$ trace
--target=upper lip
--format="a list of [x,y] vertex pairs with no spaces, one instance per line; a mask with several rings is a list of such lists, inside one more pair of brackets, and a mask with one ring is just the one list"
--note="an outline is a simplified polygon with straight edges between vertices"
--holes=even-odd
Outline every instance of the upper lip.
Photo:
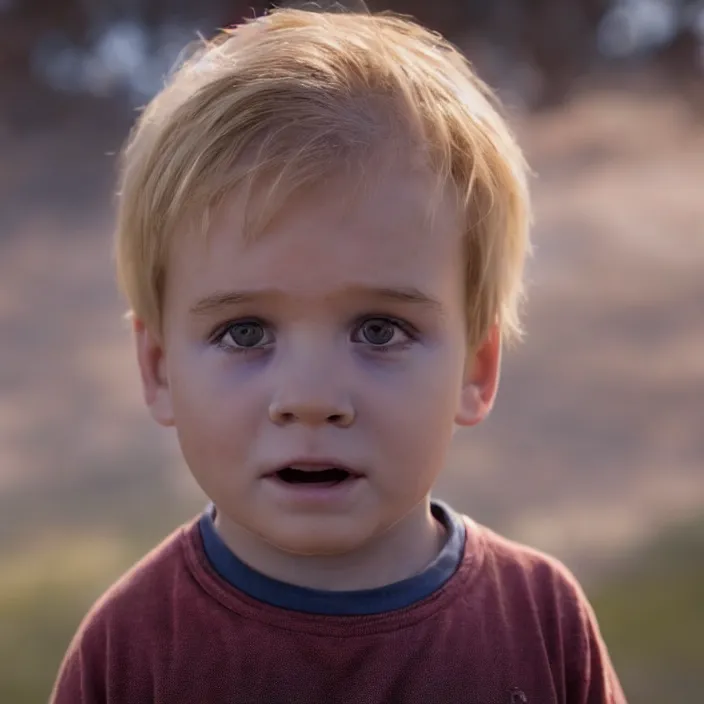
[[342,469],[354,476],[363,476],[363,472],[336,458],[306,457],[298,457],[279,463],[269,470],[265,472],[265,476],[270,476],[275,474],[281,470],[290,467],[298,469],[302,471],[317,471],[332,468]]

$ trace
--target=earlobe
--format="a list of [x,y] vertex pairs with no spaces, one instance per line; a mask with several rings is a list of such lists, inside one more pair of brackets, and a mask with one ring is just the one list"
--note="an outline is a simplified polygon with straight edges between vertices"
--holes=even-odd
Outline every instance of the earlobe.
[[173,426],[174,422],[170,391],[166,369],[164,349],[161,339],[152,332],[143,321],[135,318],[133,322],[133,329],[138,363],[140,371],[144,400],[152,415],[157,422],[166,427]]
[[468,359],[460,399],[458,411],[455,418],[455,424],[462,426],[475,426],[486,418],[492,409],[497,390],[500,373],[501,345],[499,326],[495,324],[490,331],[485,340]]

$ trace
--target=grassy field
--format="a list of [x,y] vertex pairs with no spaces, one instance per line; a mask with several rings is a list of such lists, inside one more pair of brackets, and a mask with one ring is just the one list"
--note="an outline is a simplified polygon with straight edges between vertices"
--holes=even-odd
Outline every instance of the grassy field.
[[100,528],[87,526],[24,543],[17,551],[6,551],[0,558],[0,669],[0,702],[11,704],[42,704],[46,702],[60,661],[73,634],[90,605],[118,576],[166,535],[175,523],[164,517],[120,527],[100,523]]

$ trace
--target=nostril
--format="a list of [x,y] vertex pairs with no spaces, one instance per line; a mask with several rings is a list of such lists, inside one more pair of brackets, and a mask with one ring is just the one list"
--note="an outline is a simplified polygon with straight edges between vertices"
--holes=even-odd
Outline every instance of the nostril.
[[311,404],[273,402],[268,409],[268,414],[271,421],[279,425],[290,425],[296,423],[307,425],[333,425],[341,427],[345,427],[351,423],[354,417],[352,409],[348,410],[336,404],[329,404],[325,406],[321,403]]
[[510,697],[510,704],[528,704],[528,698],[522,690],[516,688],[511,690]]

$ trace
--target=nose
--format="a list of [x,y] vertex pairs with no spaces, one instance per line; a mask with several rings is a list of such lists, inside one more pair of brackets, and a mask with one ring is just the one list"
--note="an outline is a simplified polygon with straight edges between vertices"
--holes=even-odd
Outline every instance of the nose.
[[348,427],[355,421],[355,410],[349,396],[338,386],[331,374],[323,375],[319,373],[315,379],[300,379],[296,382],[289,381],[277,391],[269,406],[269,416],[271,421],[278,425],[288,425],[296,423],[313,426],[331,425],[343,428]]

